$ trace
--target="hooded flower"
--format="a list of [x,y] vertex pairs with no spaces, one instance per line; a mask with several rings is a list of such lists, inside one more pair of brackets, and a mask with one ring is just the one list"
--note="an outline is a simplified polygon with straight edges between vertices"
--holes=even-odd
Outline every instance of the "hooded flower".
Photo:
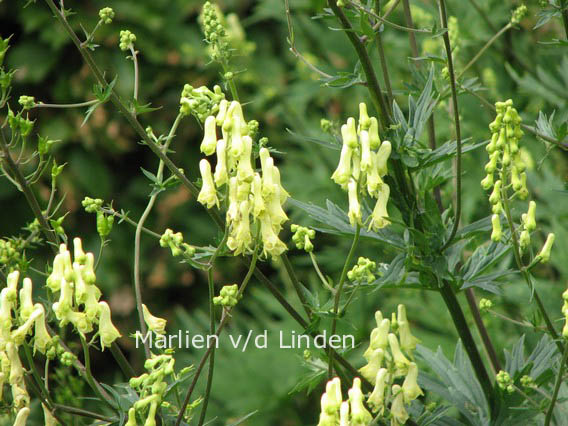
[[121,336],[119,332],[112,323],[111,319],[111,315],[110,308],[106,302],[98,302],[101,309],[100,312],[99,330],[101,346],[104,351],[104,347],[110,347],[114,341]]
[[142,304],[143,312],[143,318],[149,329],[153,331],[158,334],[165,334],[165,329],[167,321],[166,320],[152,315],[145,304]]
[[218,206],[219,204],[212,175],[211,174],[211,167],[208,161],[204,159],[202,159],[199,164],[202,182],[202,187],[198,197],[197,201],[204,205],[209,209],[216,205]]

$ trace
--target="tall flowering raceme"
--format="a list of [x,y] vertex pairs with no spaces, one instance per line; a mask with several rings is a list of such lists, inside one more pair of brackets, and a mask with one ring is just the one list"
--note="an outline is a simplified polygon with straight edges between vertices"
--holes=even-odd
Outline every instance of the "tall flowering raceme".
[[54,293],[59,293],[59,299],[53,305],[53,311],[61,326],[71,323],[77,331],[83,335],[96,330],[99,335],[101,348],[109,347],[121,335],[112,323],[110,308],[106,302],[100,300],[101,292],[96,285],[96,276],[94,270],[94,257],[92,253],[85,253],[82,248],[82,244],[80,238],[75,238],[73,241],[74,249],[73,261],[71,255],[65,244],[61,244],[59,252],[54,259],[52,272],[47,279],[46,286]]
[[[407,319],[405,306],[401,304],[398,308],[397,314],[393,313],[391,319],[385,318],[379,310],[375,314],[377,327],[372,330],[370,337],[370,344],[363,356],[367,360],[367,364],[359,370],[362,376],[374,385],[373,391],[365,397],[361,391],[361,383],[359,378],[355,378],[353,388],[349,390],[349,401],[342,402],[340,378],[335,378],[327,384],[326,390],[321,399],[321,411],[318,426],[352,426],[367,425],[372,420],[374,415],[384,419],[390,418],[390,426],[397,426],[405,424],[409,418],[406,408],[412,401],[424,394],[417,383],[418,373],[418,368],[413,359],[418,339],[411,334],[410,327]],[[363,403],[364,399],[371,412],[367,410]]]
[[[58,356],[63,365],[71,365],[75,357],[58,343],[58,337],[52,337],[47,330],[45,307],[40,303],[34,303],[32,297],[32,281],[28,278],[23,279],[21,288],[17,290],[20,276],[19,271],[13,271],[7,277],[6,286],[0,293],[0,399],[2,399],[3,384],[11,385],[12,406],[16,413],[15,425],[25,426],[29,412],[30,398],[27,391],[24,379],[25,373],[19,355],[19,348],[25,344],[31,345],[34,352],[40,352],[50,360]],[[53,293],[59,293],[59,298],[52,306],[55,315],[61,326],[71,323],[77,331],[83,335],[96,330],[99,335],[102,348],[109,347],[120,334],[112,323],[110,309],[105,302],[99,301],[101,293],[96,284],[93,253],[84,253],[80,238],[75,238],[73,259],[65,244],[61,244],[59,252],[54,258],[52,270],[46,281],[46,287]],[[51,412],[44,406],[43,408],[46,426],[56,424]]]
[[[259,151],[261,171],[256,171],[253,150],[253,141],[251,134],[255,132],[258,125],[256,121],[245,122],[241,105],[238,101],[229,102],[223,98],[219,103],[217,116],[209,115],[204,121],[204,136],[200,149],[207,156],[216,155],[216,164],[214,170],[207,159],[201,159],[199,166],[202,183],[202,187],[197,200],[208,208],[219,207],[223,204],[226,208],[226,221],[229,231],[227,245],[235,254],[250,253],[254,247],[254,235],[259,231],[263,246],[263,255],[280,256],[287,248],[278,236],[283,224],[288,218],[282,207],[289,195],[281,185],[279,172],[268,150],[262,146]],[[218,128],[222,137],[218,140]]]
[[[15,424],[25,426],[30,410],[30,399],[24,379],[25,373],[19,354],[19,348],[24,344],[32,344],[34,352],[39,352],[52,359],[55,355],[57,347],[55,339],[51,337],[47,330],[45,316],[45,310],[42,304],[32,302],[32,281],[28,278],[23,278],[22,288],[18,291],[20,275],[19,271],[13,271],[7,276],[6,285],[0,293],[0,399],[4,398],[3,392],[4,384],[8,384],[11,389],[12,407],[16,415]],[[44,408],[46,424],[50,424],[52,417],[48,410]]]
[[[485,166],[486,176],[481,182],[481,186],[487,191],[491,190],[489,200],[492,205],[492,230],[491,239],[495,242],[501,241],[503,236],[501,221],[501,214],[505,213],[504,206],[512,197],[524,200],[528,197],[529,193],[527,186],[526,163],[526,156],[518,145],[523,135],[521,128],[521,118],[513,105],[513,100],[495,103],[497,114],[495,120],[488,126],[492,134],[491,140],[486,149],[489,155],[489,161]],[[518,241],[521,254],[530,246],[530,233],[536,229],[536,201],[530,201],[527,212],[521,215],[521,227],[511,232],[519,232]],[[535,260],[545,263],[549,260],[552,246],[555,238],[554,234],[549,234],[544,245]]]
[[387,162],[391,153],[392,147],[389,141],[381,142],[378,131],[379,127],[377,118],[368,116],[366,104],[361,103],[358,127],[354,118],[350,117],[341,128],[341,132],[343,143],[338,166],[331,178],[336,183],[348,192],[349,206],[348,216],[351,225],[363,225],[363,220],[359,196],[367,194],[377,200],[373,211],[369,219],[368,228],[376,231],[389,225],[387,206],[391,188],[381,179],[387,174]]

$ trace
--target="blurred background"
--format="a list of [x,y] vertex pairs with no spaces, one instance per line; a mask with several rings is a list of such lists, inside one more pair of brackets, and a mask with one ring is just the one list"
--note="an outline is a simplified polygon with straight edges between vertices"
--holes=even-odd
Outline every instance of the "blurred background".
[[[218,1],[225,15],[234,14],[244,32],[235,45],[234,70],[246,118],[259,120],[261,133],[280,154],[275,155],[285,188],[298,200],[324,206],[327,199],[347,208],[346,195],[329,179],[338,162],[338,152],[310,142],[310,138],[330,139],[319,127],[322,117],[338,124],[357,114],[359,101],[370,103],[365,87],[349,84],[350,74],[358,72],[356,58],[343,32],[330,30],[337,23],[318,18],[326,4],[321,0],[290,0],[297,49],[310,63],[331,75],[343,75],[325,87],[319,75],[290,53],[285,9],[283,0]],[[190,0],[118,0],[65,2],[76,14],[68,18],[76,32],[95,27],[100,7],[111,6],[117,14],[113,23],[97,30],[95,58],[108,77],[118,76],[116,87],[121,94],[129,97],[133,86],[132,63],[118,47],[119,30],[128,29],[137,35],[141,81],[140,100],[160,109],[140,116],[140,122],[160,133],[167,132],[177,113],[182,87],[221,84],[221,68],[210,62],[197,19],[203,2]],[[86,196],[102,198],[137,221],[146,205],[151,188],[141,169],[156,170],[158,161],[109,103],[98,108],[83,126],[86,108],[70,110],[36,109],[29,112],[40,134],[60,141],[54,149],[56,161],[67,164],[59,181],[58,195],[65,195],[61,211],[69,212],[62,225],[70,238],[81,236],[86,250],[98,253],[99,243],[94,216],[84,212],[80,201]],[[257,410],[247,425],[301,425],[317,423],[321,386],[308,395],[296,386],[311,373],[303,363],[303,350],[278,349],[275,339],[268,349],[240,351],[225,345],[218,350],[209,417],[216,416],[215,424],[224,424]],[[541,9],[530,1],[528,17],[497,41],[467,74],[486,90],[480,93],[492,103],[512,97],[525,122],[532,125],[542,111],[557,124],[566,122],[568,110],[568,58],[565,47],[539,43],[563,37],[558,19],[534,30]],[[93,80],[77,51],[43,2],[10,1],[0,2],[0,35],[13,37],[4,64],[16,71],[11,102],[14,109],[19,95],[30,95],[45,103],[74,103],[92,99]],[[566,287],[568,242],[567,154],[527,134],[522,143],[535,163],[529,173],[529,190],[537,202],[540,239],[553,230],[557,237],[551,265],[536,269],[540,293],[552,312],[560,312],[560,295]],[[144,300],[154,314],[167,318],[170,333],[178,329],[200,334],[208,332],[206,276],[178,262],[152,238],[142,236],[142,277]],[[379,308],[387,315],[405,302],[414,333],[432,350],[439,346],[451,358],[457,337],[443,303],[436,293],[395,289],[361,291],[339,329],[365,343],[374,324],[373,313]],[[98,284],[112,309],[114,322],[124,335],[118,342],[139,369],[143,358],[130,336],[137,328],[133,283],[134,228],[126,223],[115,224],[97,272]],[[220,237],[205,211],[182,186],[161,193],[146,226],[160,234],[168,227],[183,233],[186,241],[199,245],[211,244]],[[481,14],[467,1],[449,1],[447,7],[459,26],[459,50],[455,53],[458,72],[496,31],[507,24],[512,10],[521,2],[477,0]],[[229,332],[266,330],[276,339],[278,331],[303,331],[253,278]],[[396,100],[405,112],[409,95],[419,96],[416,61],[411,60],[407,33],[386,26],[382,34]],[[480,184],[487,153],[481,149],[464,155],[464,225],[486,216],[490,208]],[[17,236],[33,218],[23,196],[4,178],[0,182],[0,236]],[[526,305],[528,290],[518,276],[511,275],[499,285],[501,296],[477,291],[477,296],[492,298],[496,310],[512,318],[530,319],[536,314]],[[196,119],[188,116],[178,129],[171,158],[195,181],[202,131]],[[460,95],[463,136],[477,142],[489,139],[488,124],[494,117],[472,96]],[[315,245],[320,266],[332,277],[338,277],[351,240],[318,232]],[[487,314],[485,320],[499,352],[517,341],[525,329]],[[292,248],[290,255],[301,281],[315,293],[325,294],[307,256]],[[239,260],[224,258],[215,272],[216,287],[240,281],[246,272]],[[94,355],[94,375],[107,383],[124,381],[107,352]],[[439,20],[435,1],[411,1],[416,26],[429,28]],[[301,308],[277,261],[260,265],[282,290],[293,307]],[[357,252],[379,263],[389,263],[395,255],[379,243],[367,239]],[[453,137],[446,101],[435,110],[437,138],[440,145]],[[87,391],[78,379],[61,371],[57,380],[68,388],[57,397],[61,403]],[[417,34],[421,54],[442,55],[441,39]],[[178,350],[177,367],[199,362],[202,350]],[[41,271],[51,253],[40,247],[27,253]],[[293,223],[313,224],[305,213],[290,205],[286,209]],[[47,203],[51,183],[46,178],[35,185],[40,199]],[[345,355],[357,366],[362,365],[364,344]],[[441,188],[445,207],[451,202],[451,184]],[[401,6],[388,19],[404,25]],[[376,47],[370,45],[371,57],[379,71]],[[281,237],[288,242],[291,236],[286,228]],[[510,267],[508,257],[499,268]],[[535,341],[529,331],[527,346]]]

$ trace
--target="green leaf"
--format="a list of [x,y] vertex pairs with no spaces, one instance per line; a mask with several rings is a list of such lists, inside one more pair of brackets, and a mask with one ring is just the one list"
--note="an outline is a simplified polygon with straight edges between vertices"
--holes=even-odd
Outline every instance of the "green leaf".
[[[331,201],[327,200],[326,204],[327,210],[310,203],[305,203],[291,198],[287,201],[292,205],[301,209],[307,213],[311,218],[326,226],[323,227],[313,227],[318,231],[331,234],[353,236],[355,232],[355,228],[350,224],[346,213]],[[374,232],[361,229],[360,237],[382,242],[400,250],[404,249],[404,243],[398,235],[387,228]]]
[[440,347],[435,354],[421,345],[417,345],[417,354],[433,371],[439,377],[436,378],[421,372],[419,376],[419,383],[422,387],[439,395],[458,409],[462,415],[474,425],[488,425],[490,417],[489,407],[469,360],[463,350],[461,339],[456,345],[454,361],[450,362],[444,355]]

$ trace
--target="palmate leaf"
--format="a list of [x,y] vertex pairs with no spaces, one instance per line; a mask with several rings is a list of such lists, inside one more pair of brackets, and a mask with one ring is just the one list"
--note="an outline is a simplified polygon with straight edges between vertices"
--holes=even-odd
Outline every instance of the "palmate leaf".
[[[413,167],[413,169],[420,169],[432,166],[440,162],[450,159],[456,155],[456,150],[457,144],[455,140],[445,143],[434,150],[424,150],[424,152],[418,159],[419,166]],[[475,143],[468,143],[472,138],[467,138],[462,141],[462,154],[465,154],[485,145],[489,142],[488,140]]]
[[490,424],[489,406],[469,360],[463,349],[462,342],[457,342],[453,363],[447,359],[439,347],[436,353],[419,344],[417,348],[417,354],[432,370],[439,378],[434,377],[422,372],[419,377],[419,385],[425,389],[437,394],[456,407],[465,418],[473,425],[486,426]]
[[[311,203],[305,203],[295,199],[289,198],[288,203],[303,210],[313,219],[325,226],[319,227],[315,227],[316,231],[337,235],[344,235],[353,236],[355,232],[355,228],[350,224],[346,212],[331,201],[327,200],[326,205],[327,209],[322,208]],[[400,250],[404,249],[404,242],[400,236],[387,228],[374,232],[362,228],[360,234],[361,237],[381,242]]]
[[505,366],[506,371],[510,374],[513,379],[518,379],[521,375],[528,374],[536,383],[542,383],[543,379],[546,379],[551,368],[555,364],[553,359],[560,356],[555,343],[547,334],[544,334],[530,355],[525,358],[525,336],[523,335],[513,347],[510,352],[505,349],[505,357],[506,361]]

